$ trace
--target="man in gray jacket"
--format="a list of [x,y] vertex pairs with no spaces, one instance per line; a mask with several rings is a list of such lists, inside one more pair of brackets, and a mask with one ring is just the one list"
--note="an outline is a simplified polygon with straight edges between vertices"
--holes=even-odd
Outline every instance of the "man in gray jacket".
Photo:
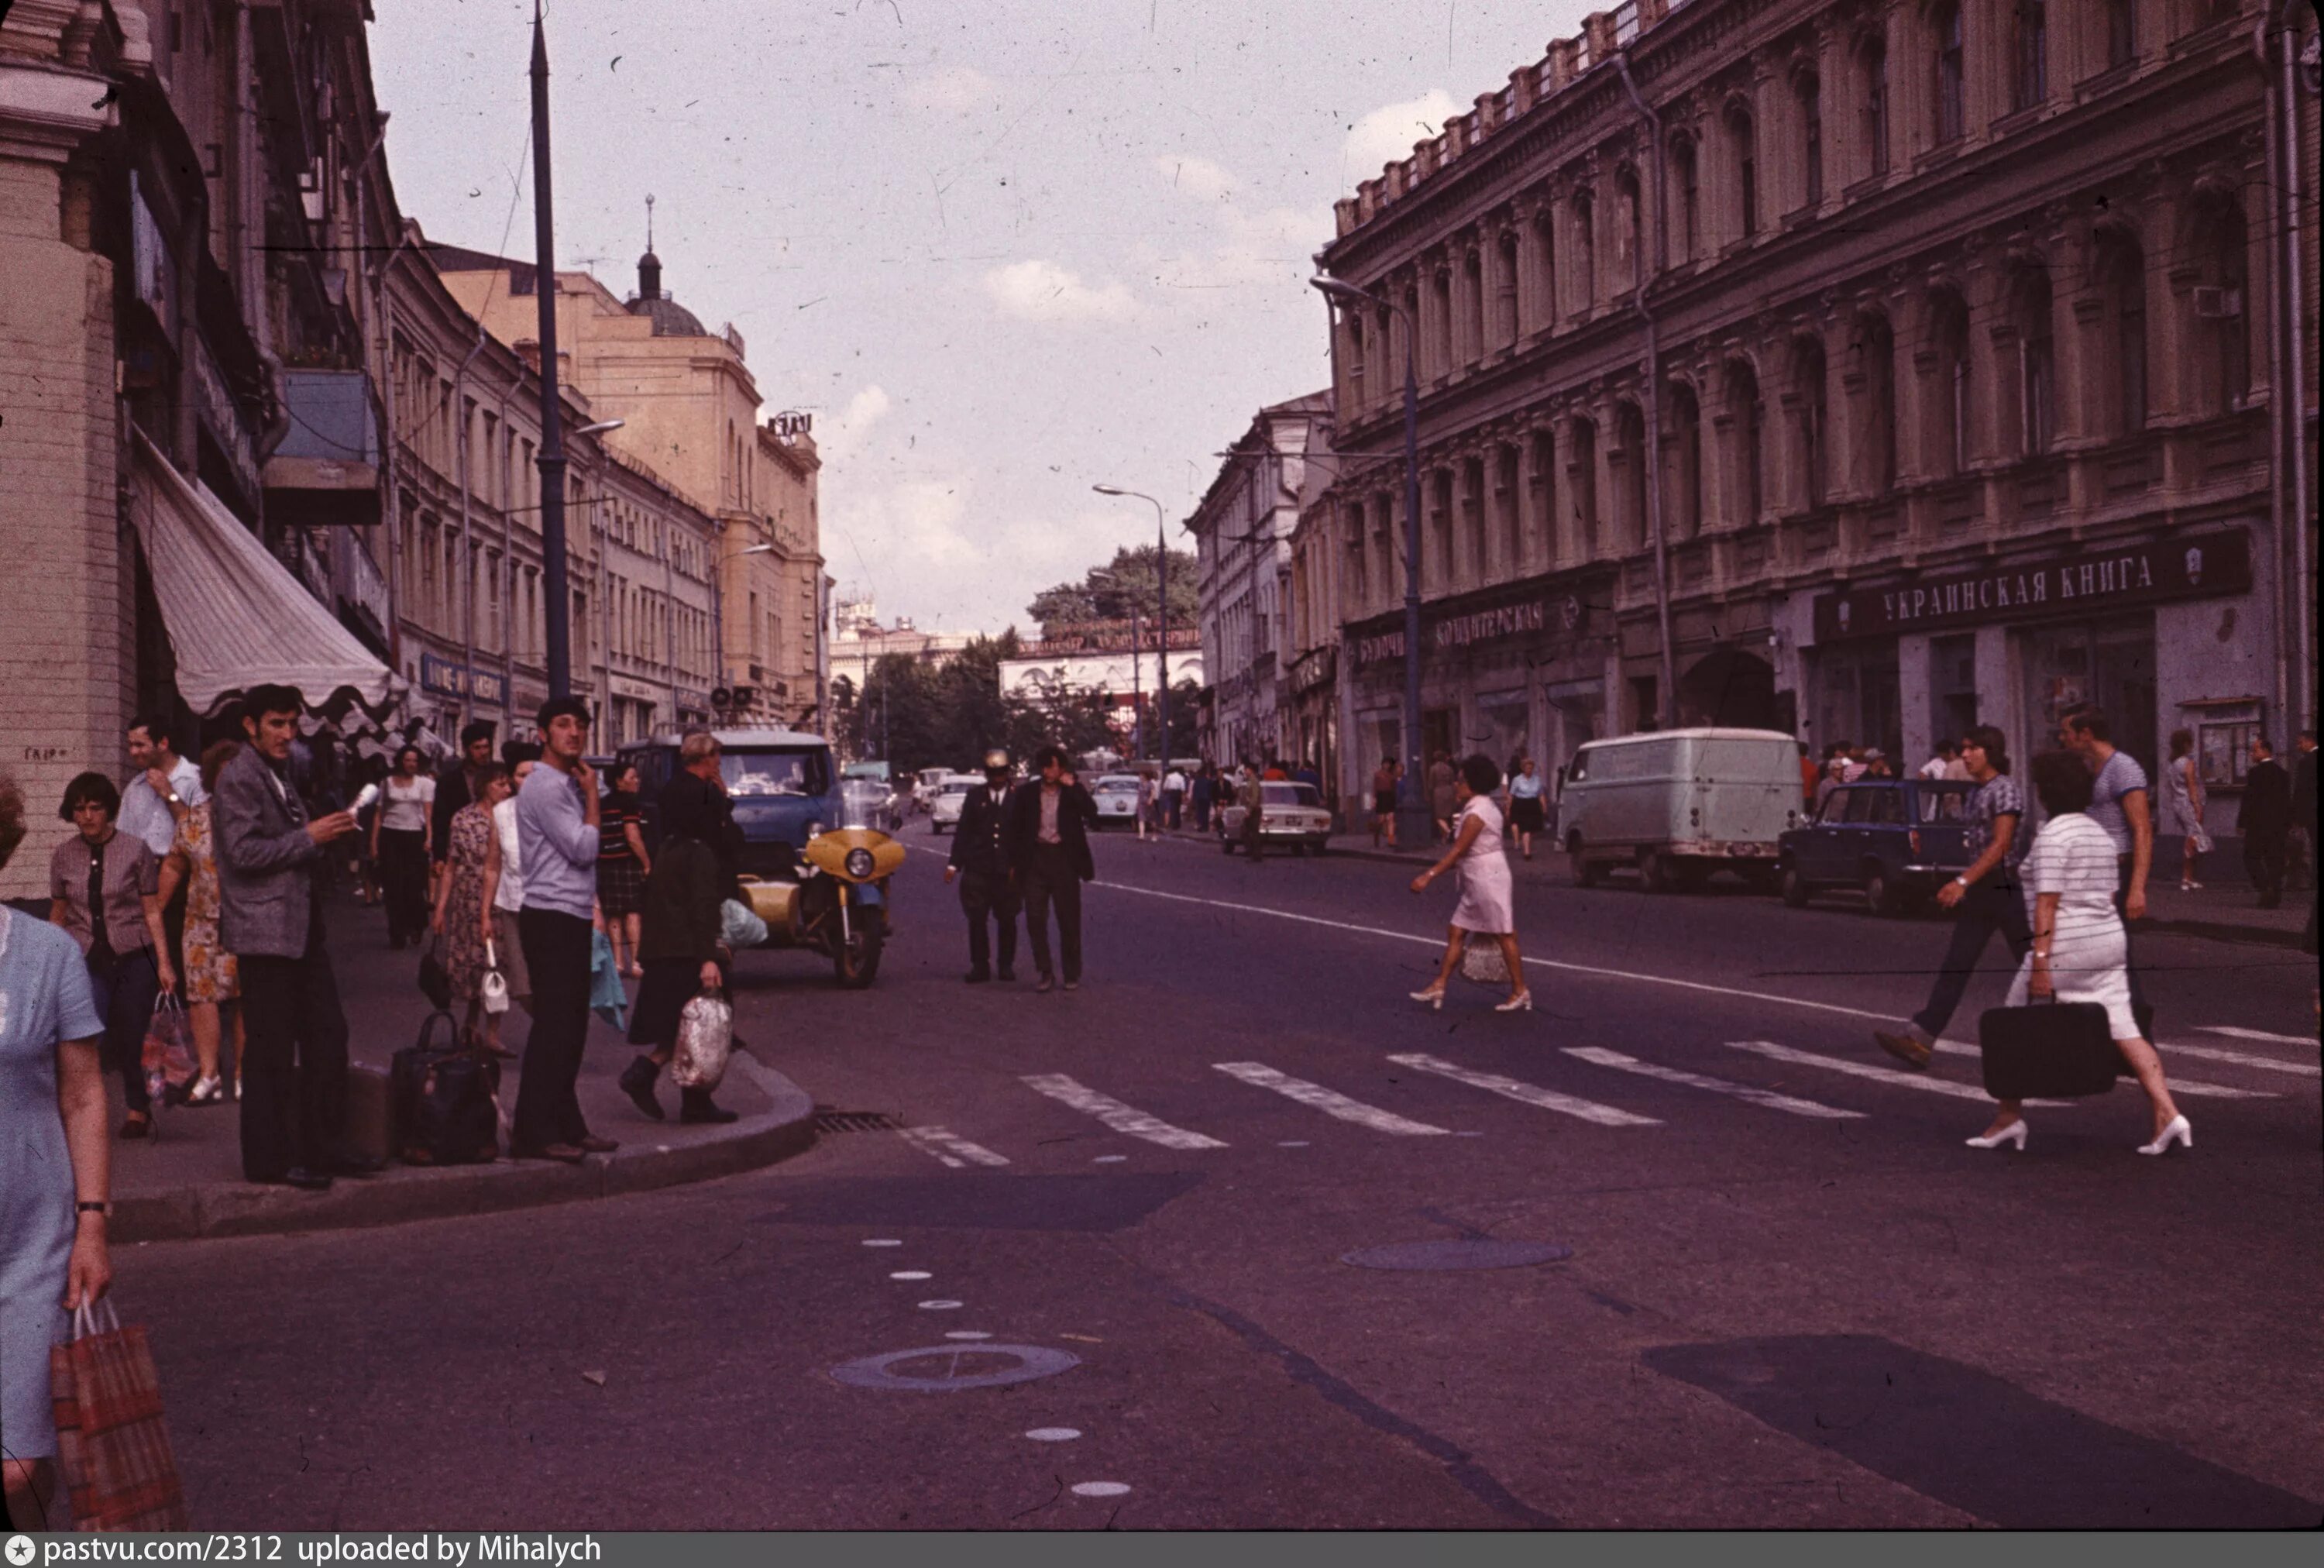
[[249,744],[219,773],[213,808],[220,890],[220,940],[238,959],[246,1042],[242,1063],[241,1147],[245,1179],[314,1190],[328,1187],[333,1171],[354,1172],[342,1148],[347,1065],[347,1028],[323,936],[320,904],[311,877],[326,845],[357,830],[352,813],[339,812],[310,819],[289,777],[289,760],[302,702],[291,688],[264,685],[248,692],[242,721]]

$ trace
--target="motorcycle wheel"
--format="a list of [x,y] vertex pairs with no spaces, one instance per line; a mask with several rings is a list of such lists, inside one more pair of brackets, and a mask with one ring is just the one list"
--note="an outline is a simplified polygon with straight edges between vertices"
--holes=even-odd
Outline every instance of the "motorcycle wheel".
[[858,909],[850,911],[855,918],[852,936],[839,946],[834,956],[835,975],[841,986],[847,989],[866,989],[876,980],[884,944],[885,933],[869,910]]

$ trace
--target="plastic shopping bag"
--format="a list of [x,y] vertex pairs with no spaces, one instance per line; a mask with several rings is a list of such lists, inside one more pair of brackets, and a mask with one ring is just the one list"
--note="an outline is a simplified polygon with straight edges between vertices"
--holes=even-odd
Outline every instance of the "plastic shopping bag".
[[157,996],[142,1051],[141,1064],[146,1075],[149,1097],[156,1105],[182,1103],[186,1093],[198,1075],[186,1014],[174,993],[165,992]]
[[732,1051],[732,1008],[717,992],[706,991],[688,1001],[682,1010],[678,1039],[669,1071],[672,1082],[682,1089],[714,1090],[723,1079]]
[[109,1301],[76,1310],[73,1339],[51,1349],[51,1396],[59,1453],[74,1525],[80,1531],[186,1531],[191,1526],[164,1418],[155,1367],[143,1327],[122,1328]]
[[769,930],[765,921],[743,902],[731,899],[723,901],[721,908],[722,940],[730,950],[737,953],[760,945],[768,939]]

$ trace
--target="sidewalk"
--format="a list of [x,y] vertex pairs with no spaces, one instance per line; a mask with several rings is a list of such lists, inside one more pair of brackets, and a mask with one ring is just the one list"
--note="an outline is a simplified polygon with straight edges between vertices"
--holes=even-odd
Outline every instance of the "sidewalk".
[[[2287,892],[2278,909],[2263,910],[2242,872],[2239,858],[2219,853],[2207,859],[2207,869],[2215,863],[2218,872],[2196,892],[2181,892],[2176,881],[2177,850],[2173,846],[2163,854],[2164,867],[2150,882],[2148,915],[2135,929],[2299,949],[2313,895],[2307,891]],[[1437,858],[1441,845],[1425,854],[1374,848],[1367,833],[1335,835],[1327,852],[1331,856],[1373,861],[1423,869]],[[1511,851],[1510,865],[1517,879],[1529,884],[1562,888],[1573,886],[1564,854],[1537,840],[1532,862],[1523,861]],[[1184,831],[1160,835],[1165,842],[1187,844],[1216,850],[1216,835]],[[1618,874],[1611,886],[1637,886],[1629,878]]]
[[[742,1119],[725,1126],[681,1126],[676,1120],[677,1092],[664,1082],[659,1095],[672,1119],[658,1124],[646,1121],[616,1085],[617,1074],[636,1055],[615,1030],[594,1015],[578,1095],[592,1130],[622,1142],[620,1150],[572,1166],[536,1160],[438,1168],[408,1167],[393,1160],[377,1177],[339,1179],[324,1194],[250,1184],[240,1179],[237,1106],[172,1107],[157,1112],[157,1136],[145,1142],[114,1141],[113,1187],[116,1213],[108,1230],[115,1243],[382,1225],[610,1196],[706,1179],[764,1167],[805,1150],[814,1140],[811,1098],[788,1077],[738,1050],[717,1097]],[[350,1028],[350,1062],[385,1073],[393,1052],[412,1044],[429,1008],[417,989],[418,954],[386,949],[383,914],[343,898],[333,899],[327,914],[332,955]],[[521,1010],[511,1010],[503,1044],[521,1051],[528,1024]],[[504,1063],[501,1103],[512,1107],[521,1061]],[[118,1076],[109,1075],[111,1128],[121,1121]]]

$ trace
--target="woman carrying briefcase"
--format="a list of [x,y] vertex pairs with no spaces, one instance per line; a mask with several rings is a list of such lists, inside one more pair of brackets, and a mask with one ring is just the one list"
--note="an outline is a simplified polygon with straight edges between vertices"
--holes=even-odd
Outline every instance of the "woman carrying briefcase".
[[[2093,798],[2093,779],[2087,765],[2072,752],[2054,752],[2037,756],[2032,764],[2032,779],[2046,816],[2018,873],[2030,908],[2034,943],[2011,987],[2006,1006],[2020,1010],[2034,1000],[2102,1006],[2116,1047],[2151,1100],[2153,1140],[2137,1147],[2141,1155],[2166,1154],[2174,1144],[2191,1148],[2191,1128],[2171,1099],[2159,1056],[2134,1019],[2128,980],[2126,932],[2112,901],[2118,871],[2113,843],[2104,829],[2085,814]],[[2019,1100],[2003,1098],[1987,1131],[1967,1140],[1971,1147],[1991,1148],[2008,1142],[2022,1152],[2028,1135]]]

